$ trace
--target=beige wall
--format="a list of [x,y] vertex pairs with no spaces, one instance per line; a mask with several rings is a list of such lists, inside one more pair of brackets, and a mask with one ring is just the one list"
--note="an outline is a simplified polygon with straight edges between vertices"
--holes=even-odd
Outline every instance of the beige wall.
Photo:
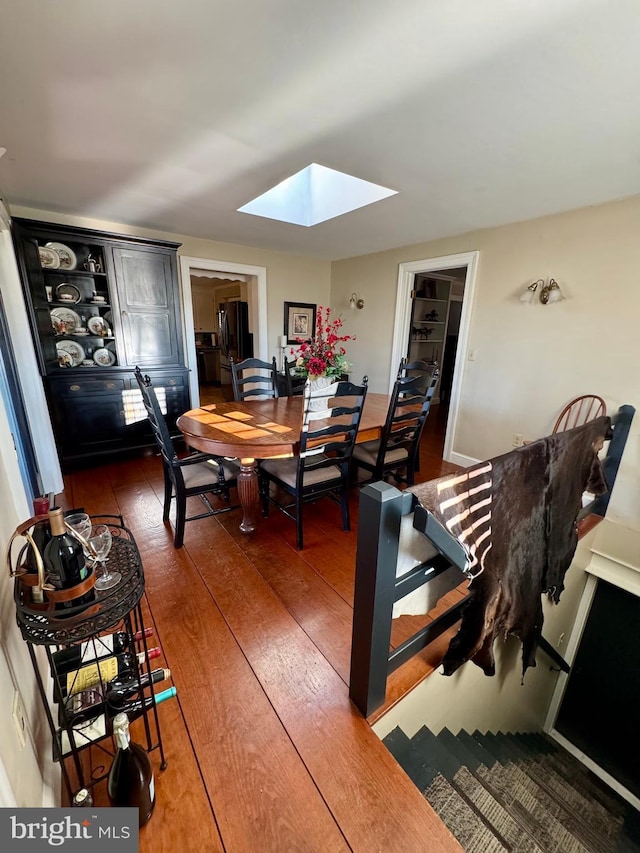
[[[352,291],[357,290],[368,304],[353,320],[358,339],[349,350],[358,371],[368,372],[373,391],[385,391],[388,380],[399,263],[476,250],[481,253],[468,347],[477,350],[476,361],[465,361],[458,426],[453,443],[453,451],[481,460],[510,450],[514,432],[533,438],[549,433],[563,404],[579,394],[593,392],[604,397],[611,412],[623,403],[640,406],[639,358],[640,289],[635,268],[640,222],[640,195],[627,200],[352,259],[334,262],[332,272],[332,304],[344,308]],[[610,518],[640,529],[640,415],[635,420],[610,507]],[[555,305],[523,304],[517,299],[527,285],[539,278],[556,277],[568,299]]]
[[327,304],[330,296],[331,265],[329,261],[302,257],[182,235],[139,228],[117,223],[15,206],[11,206],[11,215],[81,227],[86,227],[145,237],[168,239],[182,243],[178,255],[267,267],[268,354],[278,356],[278,336],[283,333],[284,301],[296,301]]

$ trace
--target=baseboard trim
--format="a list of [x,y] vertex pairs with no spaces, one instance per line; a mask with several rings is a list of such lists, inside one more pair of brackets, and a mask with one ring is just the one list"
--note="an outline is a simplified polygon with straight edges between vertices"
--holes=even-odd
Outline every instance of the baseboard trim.
[[466,468],[471,466],[477,464],[482,461],[466,455],[454,452],[450,452],[449,457],[444,460],[452,463]]

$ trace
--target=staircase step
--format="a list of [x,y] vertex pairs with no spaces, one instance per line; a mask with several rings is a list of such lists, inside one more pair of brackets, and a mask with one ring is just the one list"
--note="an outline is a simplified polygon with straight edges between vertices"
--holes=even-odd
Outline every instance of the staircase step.
[[543,849],[536,842],[534,838],[509,812],[497,798],[490,791],[475,774],[463,766],[457,773],[454,780],[455,787],[459,790],[490,825],[495,835],[515,853],[543,853]]
[[504,754],[509,756],[511,761],[518,764],[530,762],[531,758],[530,754],[513,735],[501,733],[498,733],[494,736],[496,741],[502,749]]
[[411,740],[400,727],[396,727],[383,738],[382,741],[386,747],[396,759],[401,766],[403,765],[403,760],[409,752],[411,748]]
[[460,843],[466,853],[500,853],[509,849],[497,838],[458,792],[444,776],[438,774],[434,779],[424,795],[434,810]]
[[[501,801],[517,821],[525,827],[545,853],[586,853],[587,849],[564,825],[548,812],[546,808],[531,792],[529,786],[523,786],[513,779],[511,774],[504,766],[497,764],[491,769],[479,768],[478,773],[491,789],[495,790]],[[511,770],[517,770],[516,765],[511,765]]]
[[510,756],[505,750],[504,745],[491,733],[483,734],[476,730],[473,734],[473,736],[483,747],[487,751],[494,756],[495,760],[500,763],[504,763],[510,761]]
[[467,749],[475,754],[480,763],[488,767],[492,767],[496,762],[495,757],[482,746],[472,735],[462,729],[457,736],[460,741],[467,747]]
[[456,755],[448,750],[426,726],[420,729],[412,739],[412,748],[421,750],[425,761],[448,780],[452,779],[461,766],[461,762]]
[[462,740],[455,735],[448,729],[444,728],[438,733],[437,738],[447,750],[455,755],[459,760],[461,765],[466,767],[473,771],[482,763],[475,753],[470,750],[463,742]]
[[419,790],[424,791],[435,777],[437,771],[426,760],[423,749],[416,747],[411,740],[400,728],[396,727],[383,739],[383,743],[396,759],[400,765]]

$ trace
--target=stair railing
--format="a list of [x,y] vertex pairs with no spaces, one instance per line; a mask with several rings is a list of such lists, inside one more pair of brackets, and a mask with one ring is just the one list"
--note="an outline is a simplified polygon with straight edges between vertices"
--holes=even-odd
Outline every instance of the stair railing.
[[[463,548],[428,510],[421,506],[411,492],[402,492],[383,481],[366,485],[360,492],[349,695],[356,706],[366,718],[384,703],[388,676],[457,622],[468,596],[458,602],[399,646],[390,652],[393,604],[454,566],[460,570],[460,583],[465,577],[466,556]],[[582,510],[579,517],[594,514],[604,518],[615,481],[635,410],[634,406],[622,405],[612,420],[612,435],[603,464],[608,492],[596,498]],[[412,525],[430,541],[437,553],[397,579],[396,574],[400,548],[401,518],[413,513]],[[539,647],[564,671],[569,672],[568,664],[544,638],[540,638]]]

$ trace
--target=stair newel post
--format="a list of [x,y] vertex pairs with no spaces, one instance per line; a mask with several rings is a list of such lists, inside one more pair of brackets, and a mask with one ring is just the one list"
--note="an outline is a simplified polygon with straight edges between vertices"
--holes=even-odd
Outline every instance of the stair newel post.
[[392,614],[395,597],[395,575],[398,556],[401,518],[406,509],[403,493],[386,483],[378,482],[364,487],[360,493],[358,534],[356,562],[350,679],[350,697],[365,718],[384,702],[388,669],[388,657],[391,634]]

